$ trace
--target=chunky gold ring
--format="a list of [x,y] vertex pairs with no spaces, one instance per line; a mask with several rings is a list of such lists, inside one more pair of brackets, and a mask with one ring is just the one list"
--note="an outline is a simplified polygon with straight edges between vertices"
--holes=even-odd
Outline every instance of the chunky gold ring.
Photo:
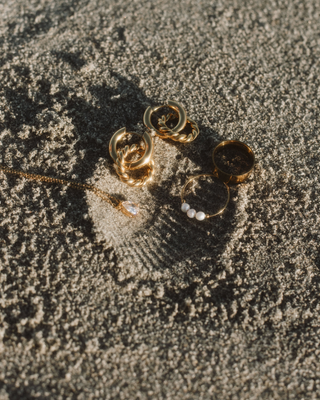
[[229,188],[226,183],[223,182],[227,190],[227,199],[225,204],[224,205],[217,213],[213,214],[206,214],[205,212],[201,211],[197,211],[191,208],[189,204],[185,202],[184,198],[185,196],[185,191],[190,182],[197,179],[201,177],[211,177],[216,178],[216,176],[212,174],[203,174],[195,176],[194,176],[188,179],[188,180],[182,189],[181,194],[181,210],[186,213],[189,218],[193,218],[196,217],[196,219],[200,221],[222,214],[226,208],[229,202],[230,198],[230,192]]
[[[156,135],[163,139],[172,138],[169,134],[165,132],[155,128],[151,120],[152,114],[162,108],[167,107],[172,109],[177,112],[179,120],[177,125],[170,131],[177,134],[184,129],[187,123],[187,115],[184,109],[181,104],[175,101],[169,100],[167,104],[153,107],[149,106],[146,110],[144,114],[143,121],[146,126],[151,130],[155,131]],[[177,140],[173,138],[173,136],[172,139]]]
[[[242,142],[235,140],[230,140],[228,141],[224,141],[217,145],[213,151],[212,155],[214,166],[214,174],[216,174],[219,179],[226,183],[230,184],[234,184],[243,182],[246,180],[253,170],[255,162],[255,158],[254,154],[252,150],[249,146]],[[217,166],[216,157],[219,152],[227,148],[237,148],[242,150],[248,158],[250,162],[248,169],[246,172],[240,175],[231,174],[223,170]]]
[[138,136],[144,140],[145,146],[145,152],[139,160],[133,161],[123,161],[123,167],[127,169],[132,170],[140,168],[150,163],[153,153],[153,142],[152,138],[148,132],[142,134],[138,133],[127,132],[125,127],[116,132],[112,137],[109,143],[109,151],[110,155],[116,163],[118,158],[117,146],[118,142],[126,135],[133,134]]

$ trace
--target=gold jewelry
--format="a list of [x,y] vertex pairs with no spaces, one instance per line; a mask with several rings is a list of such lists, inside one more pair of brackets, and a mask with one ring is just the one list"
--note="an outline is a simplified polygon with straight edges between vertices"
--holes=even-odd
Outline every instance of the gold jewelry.
[[[228,141],[224,141],[217,145],[213,151],[212,155],[214,166],[214,173],[216,173],[220,180],[229,184],[234,184],[244,182],[252,172],[254,167],[255,159],[254,153],[250,147],[244,143],[236,140],[230,140]],[[218,157],[226,148],[227,150],[234,149],[240,149],[247,159],[246,167],[245,172],[238,175],[234,174],[222,169],[226,167],[218,166]]]
[[[255,158],[253,151],[249,146],[242,142],[234,140],[221,142],[213,151],[213,156],[214,169],[213,174],[204,174],[192,177],[187,181],[182,190],[181,195],[181,203],[182,201],[181,210],[186,213],[187,213],[188,217],[192,218],[196,217],[196,219],[201,220],[219,215],[226,209],[230,199],[230,191],[227,184],[238,183],[244,182],[248,177],[254,168]],[[220,179],[224,184],[227,189],[227,200],[224,206],[215,214],[209,215],[201,211],[197,212],[193,209],[191,209],[189,204],[185,202],[184,197],[186,188],[190,182],[203,176],[210,177],[214,177]],[[222,167],[218,167],[219,162],[218,159],[219,153],[225,150],[233,150],[231,149],[241,150],[246,157],[245,167],[245,171],[238,175],[222,169]],[[238,168],[242,167],[244,165],[239,165]]]
[[119,141],[123,139],[124,136],[131,134],[138,136],[144,141],[145,145],[145,152],[143,156],[139,160],[131,162],[123,162],[123,166],[127,169],[131,170],[138,169],[150,163],[153,153],[153,141],[151,137],[148,132],[142,134],[138,133],[127,132],[125,127],[118,130],[112,137],[109,143],[109,152],[115,163],[118,157],[117,145]]
[[[112,137],[109,144],[109,152],[115,163],[114,166],[116,171],[119,176],[121,181],[132,187],[140,187],[145,185],[152,180],[154,173],[154,162],[152,159],[154,146],[152,138],[148,132],[141,134],[139,133],[127,132],[125,127],[115,133]],[[123,138],[125,136],[131,134],[140,137],[144,142],[144,147],[134,144],[131,146],[126,145],[123,149],[117,150],[117,145]],[[148,168],[142,177],[136,178],[130,177],[128,173],[130,171],[140,169],[144,167]],[[132,161],[125,161],[128,155],[136,152],[141,156],[138,160]]]
[[108,202],[112,206],[123,213],[127,216],[131,218],[136,217],[139,212],[139,206],[131,201],[122,201],[114,197],[99,189],[92,185],[84,184],[75,181],[63,180],[65,179],[52,178],[47,176],[28,173],[6,167],[7,166],[0,165],[0,171],[5,173],[24,177],[24,178],[43,182],[48,183],[58,184],[68,186],[75,189],[94,192],[93,193],[97,196]]
[[[119,151],[119,155],[114,166],[115,169],[121,181],[127,184],[132,187],[140,187],[145,185],[152,180],[154,173],[154,162],[152,159],[149,163],[147,167],[147,171],[143,177],[134,179],[128,175],[127,170],[123,165],[123,161],[131,149],[128,145],[123,150]],[[141,153],[138,151],[139,155]]]
[[[149,106],[146,110],[144,114],[143,120],[145,125],[158,136],[163,139],[170,139],[184,143],[188,143],[194,140],[199,134],[199,130],[198,126],[194,120],[188,119],[185,111],[181,104],[175,101],[169,100],[167,104],[153,107]],[[153,124],[151,119],[153,114],[159,110],[159,109],[166,107],[172,109],[175,113],[170,113],[166,115],[162,115],[158,120],[158,124],[157,129]],[[177,118],[178,122],[176,126],[172,129],[168,127],[166,123],[170,120]],[[191,133],[182,133],[188,123],[191,127]]]
[[212,174],[203,174],[195,176],[194,176],[188,179],[186,183],[183,187],[181,193],[181,210],[186,213],[189,218],[194,218],[195,216],[197,220],[201,221],[205,219],[217,216],[223,213],[227,206],[229,202],[230,198],[230,191],[228,186],[224,183],[225,186],[227,190],[227,199],[224,205],[219,211],[214,214],[206,214],[205,212],[201,211],[196,212],[196,210],[192,209],[188,203],[186,203],[184,199],[185,195],[185,191],[188,185],[193,181],[202,177],[211,177],[215,178],[216,176]]

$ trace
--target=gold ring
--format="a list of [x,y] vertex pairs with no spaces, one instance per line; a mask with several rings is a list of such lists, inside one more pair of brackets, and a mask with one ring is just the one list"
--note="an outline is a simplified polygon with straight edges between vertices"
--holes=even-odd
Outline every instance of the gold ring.
[[[252,150],[249,146],[242,142],[235,140],[230,140],[228,141],[224,141],[217,145],[213,151],[212,155],[214,166],[214,174],[216,174],[219,179],[226,183],[231,184],[240,183],[245,181],[253,170],[255,162],[255,158],[254,154]],[[217,156],[222,150],[227,148],[237,148],[242,150],[249,159],[249,164],[248,169],[245,173],[239,174],[241,175],[232,174],[219,168],[217,164]]]
[[190,182],[201,177],[211,177],[216,178],[216,176],[212,174],[203,174],[195,176],[194,176],[188,179],[186,183],[183,187],[181,193],[181,210],[186,213],[189,218],[193,218],[196,217],[196,219],[200,221],[222,214],[226,208],[229,202],[230,198],[230,192],[229,188],[225,182],[223,182],[227,190],[227,200],[223,207],[216,213],[214,214],[206,214],[205,212],[201,211],[197,211],[191,208],[189,204],[185,202],[184,198],[185,196],[185,191]]
[[138,136],[144,140],[145,146],[145,151],[141,158],[138,160],[130,162],[128,161],[123,161],[123,167],[127,169],[132,170],[140,168],[150,163],[153,153],[153,142],[152,138],[148,132],[141,134],[137,133],[127,132],[125,127],[116,132],[112,137],[109,143],[109,151],[110,155],[116,163],[118,158],[117,146],[118,142],[126,135],[133,134]]
[[187,123],[187,116],[185,111],[181,104],[175,101],[169,100],[167,104],[153,107],[149,106],[146,110],[144,114],[143,121],[146,126],[151,130],[155,131],[156,135],[163,139],[171,138],[170,136],[164,132],[155,128],[151,120],[152,114],[162,108],[167,107],[172,109],[177,112],[179,120],[177,125],[173,128],[172,132],[177,133],[184,129]]

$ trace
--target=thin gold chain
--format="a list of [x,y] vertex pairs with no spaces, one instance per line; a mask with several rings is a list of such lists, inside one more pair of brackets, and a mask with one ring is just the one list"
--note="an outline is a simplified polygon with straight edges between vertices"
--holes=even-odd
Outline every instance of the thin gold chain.
[[108,202],[112,206],[117,209],[122,210],[121,201],[101,190],[92,185],[84,184],[75,181],[71,181],[62,179],[54,178],[42,175],[33,174],[9,168],[0,164],[0,170],[7,174],[18,175],[30,180],[34,180],[43,182],[47,183],[63,185],[76,189],[86,191],[91,191],[97,196]]

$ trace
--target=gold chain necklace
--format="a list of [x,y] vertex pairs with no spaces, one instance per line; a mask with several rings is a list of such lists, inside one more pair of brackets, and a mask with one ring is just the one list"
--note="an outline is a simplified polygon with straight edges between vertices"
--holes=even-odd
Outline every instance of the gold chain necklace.
[[49,183],[63,185],[76,189],[86,191],[90,191],[102,199],[108,202],[112,206],[116,209],[122,212],[127,216],[132,218],[138,215],[139,209],[138,205],[130,201],[121,201],[114,197],[99,189],[92,185],[84,184],[75,181],[71,181],[62,179],[52,178],[47,176],[28,173],[21,171],[9,168],[0,164],[0,170],[7,174],[18,175],[30,180],[34,180]]

